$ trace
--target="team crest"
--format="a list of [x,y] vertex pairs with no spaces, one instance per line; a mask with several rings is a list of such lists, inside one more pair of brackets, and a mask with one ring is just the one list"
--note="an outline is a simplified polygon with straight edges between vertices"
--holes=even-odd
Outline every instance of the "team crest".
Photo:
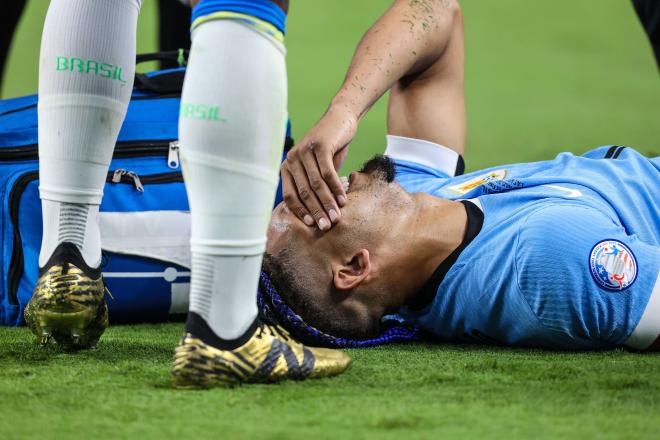
[[492,171],[486,174],[481,175],[462,183],[448,187],[451,190],[459,194],[463,195],[467,193],[473,189],[489,182],[498,180],[502,180],[506,177],[507,171],[503,169]]
[[593,278],[602,288],[612,291],[621,291],[631,286],[635,281],[637,274],[637,262],[633,253],[629,248],[619,241],[615,240],[603,240],[595,245],[592,249],[589,259],[590,267]]

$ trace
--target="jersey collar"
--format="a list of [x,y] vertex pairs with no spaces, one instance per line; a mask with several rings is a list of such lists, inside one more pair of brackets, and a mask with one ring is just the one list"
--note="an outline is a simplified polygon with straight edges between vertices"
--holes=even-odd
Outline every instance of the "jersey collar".
[[463,240],[459,246],[441,263],[421,289],[406,305],[411,311],[417,311],[426,307],[432,303],[445,276],[456,261],[461,253],[473,240],[479,233],[483,225],[484,215],[478,199],[472,200],[461,200],[465,208],[467,216],[467,226]]
[[449,177],[453,177],[463,174],[465,166],[462,156],[451,149],[445,146],[424,140],[393,135],[387,135],[387,146],[384,154],[392,158],[417,163],[437,170]]

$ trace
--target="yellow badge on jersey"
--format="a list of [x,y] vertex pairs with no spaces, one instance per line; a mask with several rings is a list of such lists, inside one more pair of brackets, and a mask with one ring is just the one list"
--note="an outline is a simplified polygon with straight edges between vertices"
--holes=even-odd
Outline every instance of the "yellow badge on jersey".
[[491,181],[502,180],[506,177],[507,173],[506,169],[501,169],[499,170],[495,170],[485,174],[478,176],[467,181],[459,184],[448,187],[448,189],[459,194],[463,195],[467,193],[473,189]]

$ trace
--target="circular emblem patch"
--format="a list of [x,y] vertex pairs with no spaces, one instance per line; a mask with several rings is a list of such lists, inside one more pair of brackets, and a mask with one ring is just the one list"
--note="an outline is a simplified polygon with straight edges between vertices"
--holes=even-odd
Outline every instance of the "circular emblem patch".
[[612,291],[621,291],[631,286],[635,281],[637,274],[637,261],[632,251],[625,245],[619,241],[615,240],[603,240],[595,245],[591,251],[589,259],[591,273],[594,279],[602,288]]

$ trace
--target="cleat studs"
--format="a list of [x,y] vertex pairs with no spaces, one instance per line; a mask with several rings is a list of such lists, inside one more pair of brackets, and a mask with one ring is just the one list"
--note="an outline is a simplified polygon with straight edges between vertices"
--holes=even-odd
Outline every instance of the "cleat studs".
[[71,333],[72,343],[75,345],[80,345],[82,338],[81,334],[79,329],[72,329]]
[[51,330],[47,327],[42,327],[41,331],[41,335],[39,338],[39,343],[43,348],[47,345],[51,338]]
[[24,315],[26,323],[34,335],[33,344],[44,347],[52,344],[66,351],[95,346],[108,324],[107,307],[104,297],[104,287],[102,278],[92,279],[86,276],[74,265],[68,262],[63,262],[50,268],[48,272],[40,276],[32,296],[26,307]]

